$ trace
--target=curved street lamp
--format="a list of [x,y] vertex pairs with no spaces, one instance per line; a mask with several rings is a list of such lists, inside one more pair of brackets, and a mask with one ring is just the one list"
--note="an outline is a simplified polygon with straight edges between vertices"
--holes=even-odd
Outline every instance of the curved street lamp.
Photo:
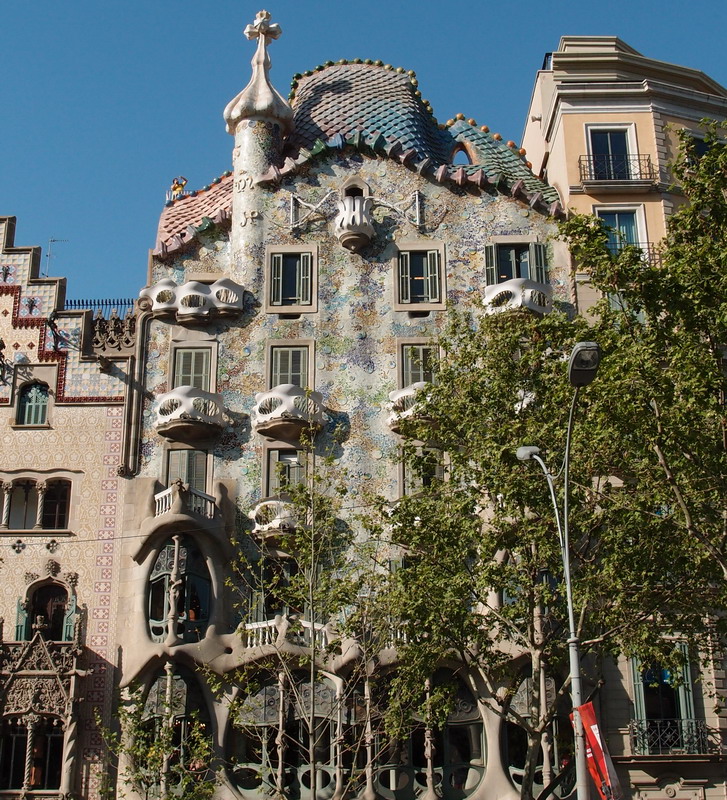
[[520,446],[515,453],[519,460],[534,460],[539,464],[547,480],[555,516],[563,565],[569,625],[569,666],[575,735],[576,787],[577,800],[588,800],[589,794],[587,776],[586,751],[583,724],[578,708],[582,705],[579,641],[576,628],[572,592],[569,545],[569,470],[571,438],[575,409],[580,388],[589,385],[595,378],[601,358],[601,352],[598,344],[591,342],[578,342],[573,346],[568,367],[568,380],[575,389],[569,415],[566,439],[566,446],[563,467],[564,489],[562,523],[554,485],[555,478],[540,455],[540,449],[536,446]]

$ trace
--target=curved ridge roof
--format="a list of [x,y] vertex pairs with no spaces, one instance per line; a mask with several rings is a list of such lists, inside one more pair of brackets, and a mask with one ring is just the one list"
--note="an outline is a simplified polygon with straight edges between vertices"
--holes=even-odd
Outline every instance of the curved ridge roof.
[[[282,162],[257,178],[258,183],[276,182],[313,160],[332,151],[350,147],[378,156],[391,158],[439,183],[505,192],[553,216],[562,213],[557,191],[534,175],[512,142],[507,144],[485,127],[480,128],[460,116],[445,126],[438,125],[427,102],[422,100],[413,73],[376,62],[357,61],[329,63],[303,75],[294,76],[292,99],[294,130],[286,139]],[[210,186],[169,203],[162,213],[154,255],[164,257],[182,249],[210,226],[229,221],[231,213],[232,177],[228,173]],[[472,163],[464,165],[452,163],[454,153],[464,147]]]

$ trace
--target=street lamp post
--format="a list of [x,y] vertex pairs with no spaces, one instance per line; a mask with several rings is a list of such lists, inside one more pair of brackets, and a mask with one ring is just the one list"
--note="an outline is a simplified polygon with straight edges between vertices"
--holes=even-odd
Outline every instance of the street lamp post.
[[569,414],[563,470],[563,506],[562,523],[554,484],[555,478],[540,455],[540,449],[536,446],[522,446],[515,452],[519,460],[534,460],[539,464],[547,480],[555,516],[563,565],[569,628],[569,666],[575,734],[576,790],[577,800],[588,800],[589,794],[587,776],[586,753],[583,723],[578,709],[582,704],[579,643],[575,620],[572,591],[569,544],[569,469],[571,437],[575,410],[580,388],[591,383],[595,377],[600,361],[600,348],[595,342],[577,342],[572,351],[568,368],[568,380],[575,389]]

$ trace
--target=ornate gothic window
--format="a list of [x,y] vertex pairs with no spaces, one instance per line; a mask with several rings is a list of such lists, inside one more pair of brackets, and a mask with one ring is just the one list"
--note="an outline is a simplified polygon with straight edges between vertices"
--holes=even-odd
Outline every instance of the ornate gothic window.
[[46,581],[33,587],[25,601],[18,601],[18,615],[16,627],[16,640],[21,641],[30,641],[36,631],[40,631],[45,639],[51,641],[71,641],[73,637],[76,612],[76,596],[69,597],[69,592],[64,585],[54,581]]
[[26,384],[20,391],[18,403],[17,424],[26,426],[45,425],[47,421],[47,413],[49,393],[49,389],[46,384],[38,383]]
[[69,515],[71,488],[71,482],[66,480],[54,480],[45,482],[40,480],[24,479],[3,484],[4,500],[0,528],[8,528],[12,530],[49,529],[67,529]]
[[151,636],[154,641],[172,643],[197,641],[204,637],[210,616],[211,579],[205,560],[191,537],[176,535],[163,545],[153,565],[149,584],[148,616]]
[[[59,719],[50,717],[35,717],[31,719],[12,717],[3,718],[0,730],[0,790],[12,789],[37,790],[56,790],[60,787],[63,745],[63,731]],[[28,778],[26,783],[26,766]]]

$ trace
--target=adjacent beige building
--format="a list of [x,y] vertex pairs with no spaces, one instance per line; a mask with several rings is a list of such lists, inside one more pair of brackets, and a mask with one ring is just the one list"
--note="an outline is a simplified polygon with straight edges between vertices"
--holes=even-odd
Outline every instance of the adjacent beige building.
[[[701,71],[647,58],[615,36],[563,36],[556,51],[546,55],[543,67],[537,74],[522,140],[534,172],[558,190],[563,207],[576,213],[595,213],[621,234],[614,237],[614,247],[620,242],[641,244],[646,257],[654,257],[654,245],[664,237],[666,220],[682,199],[668,169],[676,154],[677,130],[691,131],[698,140],[702,134],[702,119],[727,119],[727,90]],[[595,298],[585,273],[577,273],[571,289],[574,300],[581,309],[591,304]]]

